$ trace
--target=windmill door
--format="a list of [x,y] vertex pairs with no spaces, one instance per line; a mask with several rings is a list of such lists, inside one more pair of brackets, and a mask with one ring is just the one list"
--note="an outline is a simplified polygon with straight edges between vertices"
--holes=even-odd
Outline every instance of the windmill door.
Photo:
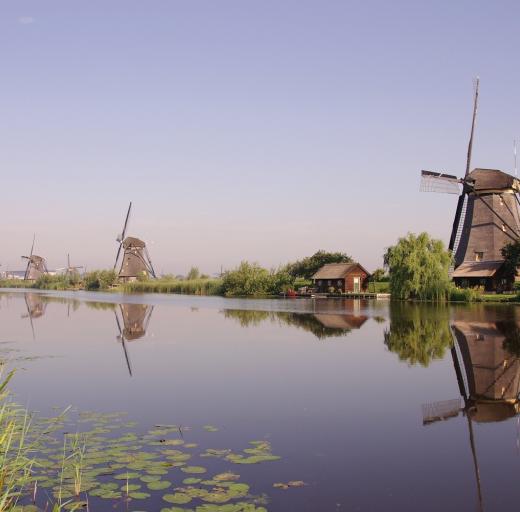
[[360,293],[360,277],[354,277],[353,280],[353,292],[356,293]]

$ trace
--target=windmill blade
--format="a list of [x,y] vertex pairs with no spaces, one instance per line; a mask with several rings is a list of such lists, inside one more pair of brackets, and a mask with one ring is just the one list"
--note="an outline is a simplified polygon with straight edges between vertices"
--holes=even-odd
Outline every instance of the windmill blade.
[[114,270],[116,269],[119,258],[123,244],[121,240],[117,253],[114,265]]
[[452,228],[449,245],[449,250],[451,250],[453,254],[456,254],[458,248],[460,237],[464,223],[465,219],[467,203],[467,194],[460,195],[458,200],[456,212]]
[[33,240],[30,252],[30,257],[32,257],[35,243],[35,233],[33,236]]
[[444,421],[458,416],[462,410],[461,405],[461,398],[424,404],[422,406],[423,425],[428,425],[440,421]]
[[466,168],[465,177],[467,177],[470,171],[471,160],[473,143],[474,133],[476,121],[476,117],[478,108],[479,82],[479,77],[477,77],[474,84],[475,91],[474,94],[474,99],[473,110],[472,123],[470,137],[468,146]]
[[156,274],[150,257],[149,253],[146,247],[144,249],[149,269],[149,271],[153,278],[156,278]]
[[453,175],[423,170],[421,172],[421,177],[420,192],[434,192],[439,193],[460,194],[461,190],[460,185],[462,180]]
[[71,267],[70,262],[70,254],[67,254],[67,268],[70,268]]
[[116,311],[114,311],[119,332],[120,333],[118,337],[121,340],[127,367],[130,377],[134,376],[133,375],[132,372],[132,368],[130,358],[127,349],[126,345],[126,341],[124,337],[119,318]]
[[132,202],[130,202],[129,206],[125,220],[122,232],[120,242],[124,241],[129,220],[132,204]]
[[24,297],[28,314],[30,321],[31,328],[33,340],[35,340],[35,333],[32,315],[29,305],[28,299],[27,298],[27,294],[24,294]]

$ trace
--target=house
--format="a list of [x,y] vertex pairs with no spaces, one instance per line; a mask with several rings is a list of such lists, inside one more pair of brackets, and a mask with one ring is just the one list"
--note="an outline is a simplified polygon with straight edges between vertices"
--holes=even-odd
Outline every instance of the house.
[[359,293],[367,289],[369,274],[367,270],[358,263],[355,262],[351,263],[336,263],[326,264],[317,271],[312,277],[314,285],[318,293]]

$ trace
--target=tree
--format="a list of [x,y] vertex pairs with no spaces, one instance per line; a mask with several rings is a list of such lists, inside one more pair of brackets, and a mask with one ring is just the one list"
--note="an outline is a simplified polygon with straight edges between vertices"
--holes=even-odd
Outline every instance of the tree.
[[353,262],[352,258],[345,253],[337,252],[328,252],[321,250],[312,255],[287,265],[286,270],[292,277],[297,278],[299,277],[307,279],[311,279],[314,274],[324,265],[330,263],[348,263]]
[[389,268],[390,284],[390,290],[393,298],[402,299],[445,300],[450,288],[450,281],[448,273],[451,262],[451,253],[446,250],[442,241],[431,239],[427,232],[416,235],[411,233],[404,237],[399,239],[397,244],[387,249],[384,259],[385,265]]
[[222,286],[224,294],[228,296],[247,296],[268,294],[270,288],[271,280],[269,271],[261,267],[256,263],[251,263],[244,261],[234,270],[228,271],[223,274],[223,279]]
[[504,262],[503,266],[504,276],[509,282],[514,282],[516,277],[518,267],[520,267],[520,242],[518,240],[505,245],[501,250],[501,253],[504,258]]
[[375,270],[374,271],[371,275],[371,280],[375,282],[379,282],[380,281],[384,278],[386,273],[384,269],[383,268],[379,268]]
[[187,280],[192,280],[199,279],[200,277],[200,272],[198,268],[196,267],[191,267],[186,277]]

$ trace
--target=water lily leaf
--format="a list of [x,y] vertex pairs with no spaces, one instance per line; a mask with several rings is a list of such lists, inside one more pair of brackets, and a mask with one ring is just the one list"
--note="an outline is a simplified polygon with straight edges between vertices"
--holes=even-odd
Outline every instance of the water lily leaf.
[[147,487],[151,490],[163,490],[168,488],[172,485],[171,482],[161,480],[159,481],[155,481],[148,483]]
[[140,476],[140,480],[146,483],[155,482],[153,481],[158,481],[161,479],[161,475],[145,475],[141,477]]
[[190,477],[183,480],[182,483],[186,485],[193,485],[201,482],[201,479],[199,478]]
[[185,472],[186,473],[200,474],[208,472],[207,471],[207,469],[201,466],[184,466],[186,467],[181,467],[181,471]]
[[174,494],[167,494],[163,496],[163,500],[170,503],[177,504],[184,504],[188,503],[193,499],[187,494],[179,492],[178,492]]
[[220,481],[225,481],[238,480],[240,477],[240,475],[230,472],[225,472],[227,473],[222,473],[218,474],[213,477],[213,480]]
[[135,484],[129,484],[128,486],[126,485],[121,486],[120,489],[121,491],[126,492],[127,490],[130,491],[135,491],[141,488],[141,485]]
[[219,429],[217,427],[210,425],[206,425],[202,428],[208,432],[217,432]]
[[147,493],[143,492],[132,492],[128,494],[132,499],[138,499],[136,500],[146,499],[150,497],[151,495]]

